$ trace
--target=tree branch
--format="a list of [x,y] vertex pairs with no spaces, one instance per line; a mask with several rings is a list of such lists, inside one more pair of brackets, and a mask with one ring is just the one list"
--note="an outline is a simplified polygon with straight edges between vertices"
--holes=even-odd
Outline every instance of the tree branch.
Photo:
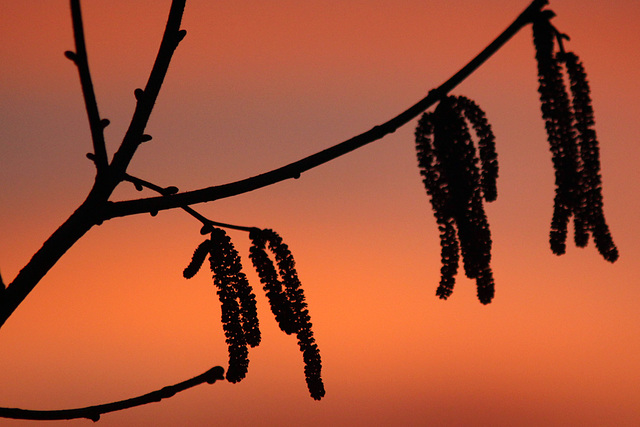
[[468,77],[519,31],[532,21],[533,17],[547,4],[549,0],[534,0],[516,19],[513,23],[481,52],[453,76],[437,88],[430,91],[428,95],[410,108],[386,122],[350,139],[307,157],[274,170],[235,182],[167,196],[116,202],[109,202],[104,212],[103,220],[142,213],[149,213],[217,200],[245,193],[292,178],[298,178],[304,172],[323,164],[380,139],[409,122],[434,104]]
[[[173,0],[163,38],[145,90],[136,90],[138,101],[130,126],[111,164],[97,175],[94,185],[86,199],[76,210],[46,241],[3,292],[0,301],[0,328],[20,304],[39,282],[66,252],[70,248],[87,232],[95,225],[101,223],[104,216],[102,212],[109,198],[118,184],[123,180],[127,167],[139,144],[151,138],[143,133],[165,76],[173,53],[186,32],[179,29],[186,0]],[[100,122],[91,83],[82,34],[82,20],[80,15],[79,0],[71,0],[72,14],[76,36],[76,43],[79,54],[66,55],[72,59],[86,58],[78,61],[80,72],[83,89],[92,127]],[[99,165],[95,156],[94,161]]]
[[100,118],[88,63],[88,59],[84,37],[83,24],[79,0],[71,0],[70,3],[76,52],[66,51],[65,56],[74,62],[78,69],[82,90],[89,121],[94,150],[94,162],[99,174],[105,171],[108,163],[103,129],[109,122]]
[[165,398],[169,398],[180,392],[204,383],[212,384],[219,380],[224,380],[224,370],[221,366],[216,366],[204,373],[192,378],[176,384],[164,387],[158,390],[143,395],[128,399],[110,403],[80,408],[60,410],[30,410],[15,408],[10,408],[0,407],[0,417],[15,419],[34,420],[66,420],[82,418],[86,418],[95,422],[99,420],[102,414],[113,412],[160,401]]

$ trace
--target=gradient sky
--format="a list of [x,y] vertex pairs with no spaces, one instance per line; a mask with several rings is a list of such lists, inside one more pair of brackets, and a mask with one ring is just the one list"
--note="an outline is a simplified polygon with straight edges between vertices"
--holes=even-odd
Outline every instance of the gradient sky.
[[[413,145],[414,123],[376,143],[302,175],[301,179],[195,208],[214,220],[276,229],[293,249],[323,360],[326,397],[318,403],[308,396],[298,344],[277,328],[248,259],[248,238],[244,232],[230,232],[257,293],[264,342],[250,353],[249,376],[236,386],[223,382],[193,388],[166,401],[103,416],[99,426],[148,425],[493,425],[636,425],[640,424],[639,200],[639,79],[640,1],[558,0],[551,2],[557,27],[572,37],[566,47],[582,57],[590,80],[600,142],[606,218],[622,257],[614,265],[602,260],[591,243],[585,250],[569,245],[566,256],[553,256],[548,247],[548,231],[553,203],[553,172],[538,101],[536,72],[530,27],[524,30],[453,93],[473,98],[485,110],[496,134],[500,168],[497,202],[486,206],[492,233],[496,299],[486,307],[475,300],[475,283],[461,276],[449,301],[435,298],[440,266],[438,230],[419,176]],[[147,130],[155,138],[140,149],[128,171],[162,186],[175,185],[184,190],[229,182],[278,167],[360,133],[398,114],[448,78],[503,30],[529,3],[511,0],[463,1],[371,0],[309,1],[189,0],[182,25],[189,33],[178,49]],[[0,406],[58,410],[129,398],[196,375],[228,361],[217,298],[207,271],[186,282],[180,275],[201,238],[197,221],[178,211],[115,219],[90,231],[46,276],[0,331]],[[84,155],[92,148],[76,69],[62,54],[74,48],[68,3],[62,0],[0,1],[0,270],[7,283],[83,199],[93,182],[94,169]],[[83,3],[89,60],[101,114],[112,121],[105,133],[111,155],[118,145],[134,107],[133,89],[144,85],[159,43],[170,1],[114,0]],[[141,196],[124,185],[115,200]],[[1,421],[1,425],[41,425],[25,421]],[[76,420],[63,425],[87,425],[88,420]]]

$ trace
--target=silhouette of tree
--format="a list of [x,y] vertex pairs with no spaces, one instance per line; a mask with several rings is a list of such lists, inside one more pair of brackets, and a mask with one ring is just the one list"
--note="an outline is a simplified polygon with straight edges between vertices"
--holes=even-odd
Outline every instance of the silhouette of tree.
[[[115,218],[144,213],[155,215],[161,210],[181,208],[201,223],[200,234],[210,236],[195,249],[191,261],[183,272],[184,278],[191,278],[199,271],[208,255],[213,279],[222,308],[222,322],[229,353],[229,368],[215,367],[192,379],[131,399],[83,408],[47,411],[0,408],[1,417],[41,420],[87,418],[97,421],[101,414],[158,401],[190,387],[223,379],[236,383],[245,377],[249,363],[248,348],[257,346],[261,340],[256,308],[256,297],[242,269],[241,260],[224,228],[246,231],[251,241],[250,258],[257,272],[276,320],[284,333],[296,335],[304,359],[306,379],[311,398],[320,399],[326,394],[322,381],[320,352],[314,338],[307,304],[290,249],[274,230],[215,222],[194,210],[191,205],[213,201],[253,191],[290,178],[299,178],[302,173],[384,137],[421,115],[415,134],[419,169],[440,231],[442,257],[441,282],[435,294],[444,300],[452,294],[461,254],[466,277],[476,279],[479,302],[487,305],[494,296],[494,282],[491,267],[491,234],[482,203],[496,200],[498,168],[494,137],[485,114],[473,100],[448,94],[523,28],[532,25],[538,70],[541,105],[555,170],[556,192],[550,236],[551,251],[559,255],[564,253],[569,220],[573,215],[576,246],[585,247],[591,234],[598,250],[607,261],[613,262],[619,257],[603,215],[599,154],[589,87],[583,65],[575,54],[565,50],[563,41],[569,39],[552,25],[553,11],[545,10],[548,0],[534,0],[507,29],[458,72],[414,105],[388,121],[352,138],[285,166],[231,183],[182,192],[176,186],[163,187],[129,174],[127,169],[139,146],[152,139],[145,130],[174,52],[187,32],[180,28],[186,0],[173,0],[159,51],[145,87],[135,89],[136,107],[121,144],[109,161],[103,131],[110,121],[100,116],[87,60],[80,0],[70,0],[75,49],[64,53],[77,67],[92,137],[93,151],[87,155],[96,167],[95,182],[85,200],[45,242],[13,280],[6,285],[0,276],[0,327],[39,282],[67,251],[93,227]],[[115,189],[124,182],[132,183],[138,191],[149,189],[158,193],[158,197],[112,202],[110,198]],[[569,85],[566,89],[565,70]]]

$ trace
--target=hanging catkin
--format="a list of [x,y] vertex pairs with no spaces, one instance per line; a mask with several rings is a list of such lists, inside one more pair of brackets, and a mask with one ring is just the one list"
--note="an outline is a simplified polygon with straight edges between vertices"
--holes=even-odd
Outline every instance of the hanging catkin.
[[[295,266],[295,262],[288,247],[277,233],[269,229],[253,231],[250,237],[252,239],[251,258],[263,284],[275,316],[282,330],[288,333],[295,332],[305,365],[305,375],[308,388],[312,398],[319,400],[324,396],[325,391],[321,375],[321,359],[318,347],[313,336],[312,327],[304,295]],[[273,253],[276,261],[279,279],[276,275],[275,267],[265,251],[266,247]]]
[[243,379],[246,375],[248,367],[248,352],[247,345],[254,347],[259,345],[261,338],[258,321],[255,297],[241,266],[240,258],[230,239],[223,229],[212,227],[210,239],[201,243],[195,250],[190,263],[183,272],[184,278],[191,278],[199,271],[208,253],[209,255],[210,267],[214,277],[214,282],[221,305],[221,318],[228,348],[229,356],[229,367],[226,374],[227,380],[234,383]]
[[272,311],[281,330],[288,334],[292,334],[297,332],[297,328],[292,310],[291,305],[285,293],[277,271],[271,259],[266,252],[267,238],[267,234],[261,230],[257,229],[250,232],[250,238],[252,242],[249,256],[258,274]]
[[[472,101],[463,97],[448,96],[441,100],[434,112],[425,113],[420,120],[415,134],[418,162],[426,189],[431,201],[440,233],[442,266],[440,284],[436,293],[441,298],[445,299],[452,293],[460,251],[466,276],[476,280],[479,300],[484,304],[490,303],[494,295],[494,282],[490,267],[491,251],[491,238],[482,200],[492,201],[497,197],[496,182],[498,168],[493,134],[482,110]],[[479,142],[480,160],[470,133],[467,120],[472,124]],[[477,166],[481,162],[482,170]]]
[[543,11],[533,23],[533,32],[538,68],[539,89],[542,115],[544,120],[550,146],[555,173],[556,193],[550,235],[550,242],[551,250],[556,254],[565,254],[568,223],[578,204],[579,196],[576,192],[579,188],[578,181],[578,165],[579,159],[577,149],[575,132],[573,126],[573,118],[569,99],[564,82],[561,66],[554,52],[555,40],[558,33],[548,20],[554,15],[549,11]]
[[578,231],[576,231],[576,242],[578,246],[586,246],[588,238],[588,232],[592,233],[597,249],[606,260],[613,262],[618,258],[618,252],[612,238],[604,217],[602,194],[602,182],[600,174],[599,145],[594,127],[595,122],[590,93],[590,89],[584,68],[577,55],[571,52],[565,52],[561,57],[565,63],[572,93],[572,103],[575,120],[575,126],[578,136],[580,157],[582,162],[581,181],[583,188],[581,192],[582,198],[579,208],[584,226],[584,236],[578,237]]
[[229,366],[226,373],[226,379],[234,383],[243,379],[246,375],[248,368],[248,355],[247,342],[242,325],[237,293],[234,283],[233,274],[231,270],[232,256],[229,251],[229,240],[225,232],[216,227],[211,233],[211,247],[209,260],[222,310],[221,317],[229,353]]
[[495,201],[497,197],[497,188],[496,184],[498,175],[498,165],[494,134],[484,112],[473,100],[460,96],[457,101],[466,118],[472,125],[478,140],[478,148],[481,165],[481,185],[484,199],[489,202]]
[[[589,87],[584,69],[577,56],[570,52],[565,52],[562,44],[558,42],[560,52],[556,52],[556,41],[566,37],[558,32],[549,21],[554,15],[552,11],[545,10],[534,20],[533,27],[534,44],[538,66],[539,88],[542,115],[544,119],[555,171],[556,193],[550,235],[550,244],[552,252],[559,255],[565,253],[569,219],[573,216],[574,222],[574,240],[577,246],[582,247],[587,245],[589,233],[593,235],[597,248],[606,260],[613,262],[619,257],[604,218],[602,201],[599,154],[598,143],[594,128],[594,119]],[[564,82],[563,65],[566,66],[571,91],[570,95]]]
[[193,254],[192,259],[188,266],[184,269],[183,274],[183,278],[189,279],[195,276],[202,266],[207,255],[210,252],[211,244],[210,240],[205,240],[197,247]]
[[442,174],[440,163],[434,152],[432,139],[434,128],[434,113],[428,112],[421,117],[415,132],[417,154],[419,167],[427,193],[429,197],[440,234],[441,254],[441,280],[435,295],[445,300],[452,294],[459,263],[459,249],[456,230],[454,221],[450,214],[449,189]]

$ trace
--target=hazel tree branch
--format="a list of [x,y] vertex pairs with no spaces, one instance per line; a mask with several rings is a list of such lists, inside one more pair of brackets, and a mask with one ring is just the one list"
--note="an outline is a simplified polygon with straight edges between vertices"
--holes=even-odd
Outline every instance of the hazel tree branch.
[[335,159],[384,137],[411,121],[446,95],[468,77],[524,27],[532,22],[533,18],[548,4],[548,0],[534,0],[497,38],[459,71],[437,88],[430,91],[427,96],[408,109],[388,121],[352,138],[319,152],[287,165],[259,175],[230,183],[176,194],[164,197],[158,197],[115,202],[109,202],[103,213],[103,220],[143,213],[150,213],[226,198],[245,193],[292,178],[297,179],[302,173]]
[[159,402],[163,399],[169,398],[180,392],[204,383],[213,384],[218,380],[224,380],[224,368],[216,366],[200,375],[173,385],[167,386],[160,389],[143,395],[128,399],[115,402],[80,408],[59,410],[32,410],[13,408],[0,407],[0,417],[13,419],[34,420],[67,420],[85,418],[89,419],[95,422],[99,421],[101,415],[108,413],[131,408],[155,402]]
[[94,151],[94,160],[98,173],[103,173],[108,165],[106,146],[104,136],[104,129],[109,123],[108,119],[101,120],[99,113],[88,63],[80,4],[80,0],[71,0],[70,3],[75,44],[76,48],[75,52],[69,51],[65,51],[65,56],[72,61],[73,61],[78,69],[83,95],[88,116]]
[[[102,223],[102,212],[109,198],[126,173],[126,169],[139,144],[152,138],[143,133],[156,100],[173,54],[178,44],[187,33],[179,29],[181,22],[186,0],[173,0],[161,44],[147,84],[144,91],[140,89],[135,91],[138,102],[129,127],[122,142],[111,163],[104,169],[104,173],[98,173],[95,182],[86,199],[73,213],[43,244],[3,292],[0,301],[0,328],[38,283],[68,250],[94,226]],[[83,57],[86,65],[86,51],[82,34],[82,20],[80,16],[79,0],[71,0],[72,13],[76,32],[77,53],[66,54],[75,60]],[[92,89],[87,93],[85,81],[83,88],[88,111],[92,110],[96,104]],[[91,82],[88,66],[83,67],[80,72],[81,78]],[[98,119],[96,105],[94,113],[97,115],[91,119],[93,113],[89,113],[91,123],[96,124]],[[90,156],[95,162],[97,156]]]

